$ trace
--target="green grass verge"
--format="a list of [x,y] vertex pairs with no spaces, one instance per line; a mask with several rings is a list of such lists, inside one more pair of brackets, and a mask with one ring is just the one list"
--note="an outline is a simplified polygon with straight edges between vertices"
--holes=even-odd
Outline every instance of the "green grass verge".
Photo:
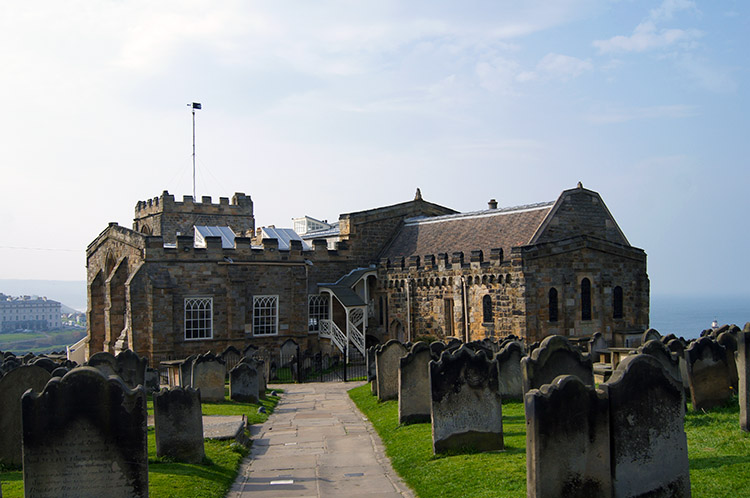
[[[206,439],[204,443],[206,458],[202,464],[189,464],[169,461],[156,456],[154,429],[149,427],[148,434],[149,479],[149,497],[154,498],[185,498],[198,497],[215,498],[224,497],[236,478],[240,463],[247,453],[247,449],[231,441],[221,441]],[[247,415],[251,424],[261,423],[265,421],[278,402],[279,396],[270,396],[261,402],[269,414],[257,414],[259,404],[239,403],[229,400],[219,403],[202,403],[202,411],[204,415]],[[3,498],[22,498],[24,494],[22,470],[9,471],[0,469],[0,482]],[[149,414],[153,414],[153,406],[149,396],[148,406]]]
[[[394,468],[420,498],[461,496],[484,497],[526,497],[525,417],[523,403],[511,401],[503,402],[503,427],[506,450],[502,452],[474,453],[467,452],[436,456],[432,452],[431,428],[429,423],[406,425],[398,425],[397,401],[379,402],[370,392],[370,385],[365,385],[348,391],[351,398],[372,423],[383,441]],[[750,459],[750,434],[739,430],[739,405],[736,397],[728,406],[705,413],[688,413],[685,422],[689,454],[692,494],[693,498],[708,498],[750,496],[750,473],[746,470]]]

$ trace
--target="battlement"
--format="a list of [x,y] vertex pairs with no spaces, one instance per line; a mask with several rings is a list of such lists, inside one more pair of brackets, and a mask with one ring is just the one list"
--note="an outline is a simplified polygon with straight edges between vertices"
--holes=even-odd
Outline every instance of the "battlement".
[[143,201],[138,201],[135,207],[135,218],[137,219],[156,214],[167,214],[172,213],[217,215],[228,214],[253,216],[253,204],[251,197],[239,192],[234,194],[231,200],[226,197],[220,197],[218,204],[212,203],[212,196],[203,196],[200,202],[196,202],[191,195],[183,196],[183,201],[175,201],[175,197],[166,190],[159,196]]
[[408,257],[380,258],[379,267],[384,272],[405,272],[422,270],[431,271],[441,271],[449,269],[497,267],[510,265],[511,261],[504,258],[502,248],[491,249],[488,260],[485,259],[485,255],[482,250],[472,250],[469,259],[465,258],[464,253],[460,251],[451,254],[443,253],[426,255],[422,258],[416,254]]
[[261,245],[253,245],[251,237],[235,237],[233,248],[222,247],[221,238],[211,236],[205,237],[206,247],[195,247],[193,235],[181,235],[176,237],[176,244],[165,244],[165,240],[160,236],[150,236],[146,238],[145,257],[146,262],[172,260],[176,261],[197,260],[214,261],[224,264],[249,264],[265,262],[284,264],[310,264],[310,262],[331,261],[347,261],[350,255],[348,249],[342,244],[335,250],[328,250],[325,240],[315,239],[312,250],[303,250],[301,243],[293,240],[289,250],[280,250],[277,239],[268,238],[263,240]]

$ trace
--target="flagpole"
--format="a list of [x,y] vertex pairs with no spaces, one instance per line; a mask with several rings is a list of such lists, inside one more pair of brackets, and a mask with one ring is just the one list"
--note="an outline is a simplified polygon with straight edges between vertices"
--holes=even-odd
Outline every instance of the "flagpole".
[[202,110],[202,104],[198,102],[193,102],[186,105],[191,108],[192,118],[192,151],[193,181],[193,197],[194,201],[197,201],[196,192],[196,183],[195,176],[196,172],[195,151],[195,120],[196,110]]

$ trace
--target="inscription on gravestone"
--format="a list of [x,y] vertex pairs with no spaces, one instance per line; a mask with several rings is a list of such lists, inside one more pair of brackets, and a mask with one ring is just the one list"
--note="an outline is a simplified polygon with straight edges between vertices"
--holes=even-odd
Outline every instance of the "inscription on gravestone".
[[46,498],[89,497],[148,497],[148,462],[146,428],[146,397],[143,387],[131,390],[118,378],[106,378],[94,367],[81,367],[70,372],[63,377],[51,379],[41,393],[30,391],[22,396],[24,490],[26,496]]

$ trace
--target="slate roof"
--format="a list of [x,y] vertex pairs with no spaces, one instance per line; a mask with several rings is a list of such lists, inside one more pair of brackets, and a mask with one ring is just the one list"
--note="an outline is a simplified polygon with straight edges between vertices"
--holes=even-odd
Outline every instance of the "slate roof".
[[357,268],[342,277],[333,284],[319,283],[318,286],[330,290],[345,307],[362,306],[367,306],[364,301],[352,288],[362,277],[368,273],[373,272],[374,268]]
[[389,258],[406,257],[413,255],[425,256],[431,254],[436,256],[440,253],[446,253],[450,257],[453,252],[463,251],[466,261],[470,257],[471,251],[481,249],[485,260],[489,260],[490,250],[494,248],[502,248],[506,258],[510,256],[511,248],[528,244],[536,231],[554,205],[554,201],[507,208],[493,209],[445,216],[412,218],[406,220],[397,234],[380,256]]

